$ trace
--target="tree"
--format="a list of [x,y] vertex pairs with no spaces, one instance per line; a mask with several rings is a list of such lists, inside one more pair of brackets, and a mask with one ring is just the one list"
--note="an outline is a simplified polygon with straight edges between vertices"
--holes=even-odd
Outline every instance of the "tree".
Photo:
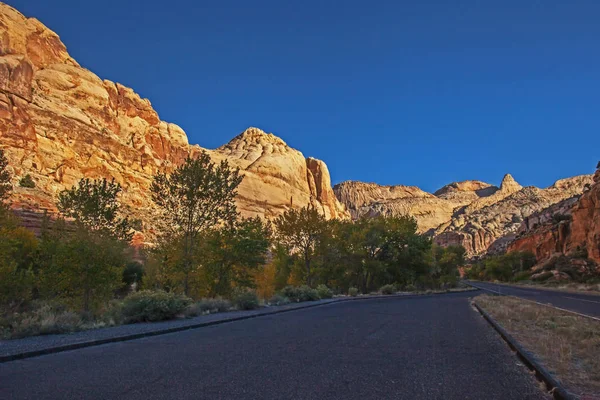
[[243,178],[237,169],[231,169],[226,160],[217,165],[212,162],[208,153],[202,152],[197,159],[187,158],[183,164],[175,169],[171,174],[160,173],[155,176],[151,187],[152,199],[162,212],[163,221],[166,225],[162,227],[162,233],[166,240],[172,240],[175,236],[181,243],[180,249],[181,253],[178,266],[184,275],[184,292],[187,296],[189,289],[189,278],[193,268],[197,265],[195,261],[197,240],[200,234],[219,225],[233,225],[238,215],[235,203],[237,189]]
[[87,312],[94,306],[111,297],[114,290],[120,286],[123,270],[127,261],[126,249],[133,233],[128,219],[120,216],[120,203],[117,196],[121,191],[121,186],[113,181],[82,179],[77,185],[59,194],[58,207],[63,216],[74,219],[75,226],[68,226],[59,221],[54,233],[45,235],[45,264],[42,273],[45,291],[61,297],[80,300],[79,305]]
[[254,273],[258,267],[265,264],[267,252],[270,245],[270,228],[259,217],[240,220],[232,226],[226,226],[220,229],[215,229],[200,238],[201,242],[199,246],[204,257],[201,263],[205,270],[205,275],[209,284],[209,296],[229,296],[235,287],[255,288]]
[[38,241],[32,232],[24,228],[14,226],[11,222],[6,226],[0,227],[0,311],[7,308],[12,309],[17,308],[32,297],[34,284],[33,264],[38,245]]
[[458,268],[464,265],[466,252],[465,248],[462,246],[453,245],[445,247],[434,245],[432,248],[432,255],[433,259],[430,274],[436,285],[443,284],[449,284],[453,285],[457,282],[459,274]]
[[304,262],[306,284],[310,287],[312,278],[311,269],[311,264],[315,255],[315,250],[317,246],[323,238],[327,228],[327,222],[324,216],[311,206],[307,206],[298,210],[294,209],[288,210],[274,220],[277,239],[290,250],[299,252]]
[[88,312],[93,311],[112,298],[115,290],[122,286],[122,276],[124,268],[128,260],[125,251],[128,243],[85,229],[82,225],[77,225],[76,229],[54,227],[51,233],[46,234],[40,245],[40,252],[38,280],[40,293],[45,298],[59,298],[65,301],[75,308]]
[[81,225],[92,232],[129,242],[133,235],[128,217],[122,218],[119,214],[121,205],[117,198],[122,189],[120,185],[113,180],[109,181],[105,178],[98,180],[91,180],[86,178],[79,181],[78,185],[62,191],[59,195],[57,207],[62,214],[66,217],[74,219],[76,223]]

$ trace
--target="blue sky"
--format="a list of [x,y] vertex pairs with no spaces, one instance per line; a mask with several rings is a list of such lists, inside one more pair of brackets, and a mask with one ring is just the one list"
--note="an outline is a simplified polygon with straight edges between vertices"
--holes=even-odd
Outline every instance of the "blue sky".
[[256,126],[279,136],[306,155],[326,160],[334,183],[349,179],[389,184],[408,184],[432,191],[451,181],[477,179],[497,184],[508,171],[523,185],[547,186],[558,178],[593,172],[600,154],[600,0],[414,1],[237,1],[147,0],[141,1],[7,0],[27,16],[34,16],[59,34],[73,57],[82,65],[104,78],[126,84],[150,100],[162,119],[182,126],[192,142],[208,148],[218,147],[249,126]]

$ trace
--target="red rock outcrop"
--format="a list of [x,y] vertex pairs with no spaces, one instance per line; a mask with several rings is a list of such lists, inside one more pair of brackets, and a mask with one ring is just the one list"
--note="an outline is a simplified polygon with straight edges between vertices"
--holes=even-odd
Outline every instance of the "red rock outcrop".
[[[73,60],[57,35],[34,18],[27,18],[8,5],[0,3],[0,147],[5,149],[14,176],[15,188],[13,200],[16,207],[33,211],[43,209],[52,210],[57,192],[76,183],[81,178],[114,177],[124,188],[122,200],[133,217],[148,221],[154,212],[149,193],[149,185],[155,172],[171,170],[189,154],[193,156],[204,149],[196,145],[189,145],[185,132],[177,125],[161,121],[150,102],[125,86],[102,79]],[[215,160],[226,159],[235,167],[239,167],[245,176],[240,188],[239,208],[243,215],[275,215],[292,206],[297,207],[313,204],[329,218],[348,218],[348,214],[332,193],[329,172],[323,162],[306,158],[298,151],[290,148],[281,139],[251,127],[222,148],[208,151]],[[36,189],[22,188],[15,184],[24,174],[30,174],[36,184]]]
[[593,178],[593,184],[579,197],[546,211],[546,215],[551,214],[554,218],[543,217],[537,219],[534,224],[530,221],[522,226],[520,234],[508,247],[508,251],[529,251],[535,253],[540,263],[558,254],[566,255],[566,256],[586,254],[588,258],[600,264],[600,169],[598,169]]

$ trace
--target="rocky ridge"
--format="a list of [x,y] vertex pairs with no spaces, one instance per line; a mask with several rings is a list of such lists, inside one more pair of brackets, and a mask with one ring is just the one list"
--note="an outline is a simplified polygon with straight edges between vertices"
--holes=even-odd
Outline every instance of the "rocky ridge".
[[581,176],[559,180],[548,188],[523,187],[515,181],[511,174],[506,174],[499,188],[481,181],[467,181],[452,183],[431,194],[416,187],[398,186],[383,186],[358,182],[344,182],[335,186],[334,190],[340,201],[345,204],[353,218],[381,215],[410,215],[416,218],[420,231],[430,233],[438,244],[446,246],[454,244],[464,246],[470,256],[482,255],[487,252],[502,252],[515,237],[524,219],[545,208],[581,193],[585,185],[591,182],[591,176]]
[[[327,167],[322,161],[306,157],[279,138],[255,128],[249,128],[226,145],[214,150],[208,150],[188,143],[187,134],[178,126],[161,120],[149,101],[121,84],[101,79],[72,59],[58,36],[35,18],[27,18],[10,6],[0,3],[0,147],[5,149],[14,177],[14,206],[28,215],[28,220],[35,220],[30,214],[44,210],[54,211],[54,199],[59,191],[72,185],[82,178],[114,177],[124,188],[122,199],[132,217],[147,221],[155,214],[149,195],[149,185],[155,172],[171,170],[189,155],[194,156],[204,149],[217,161],[225,158],[235,167],[240,167],[245,178],[239,189],[238,208],[244,216],[274,216],[288,208],[313,204],[329,218],[348,218],[349,214],[334,196]],[[19,188],[17,181],[29,173],[37,185],[35,189]]]

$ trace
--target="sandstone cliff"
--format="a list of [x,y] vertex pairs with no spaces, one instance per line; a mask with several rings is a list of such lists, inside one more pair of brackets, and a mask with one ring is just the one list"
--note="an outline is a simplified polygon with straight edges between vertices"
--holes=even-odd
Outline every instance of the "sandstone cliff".
[[420,232],[436,227],[451,216],[455,206],[453,202],[444,200],[413,186],[383,186],[372,183],[367,183],[347,181],[334,186],[334,191],[340,201],[345,204],[351,215],[355,219],[365,216],[370,217],[382,215],[383,216],[411,215],[416,217]]
[[516,239],[509,244],[508,251],[532,251],[541,263],[557,255],[562,255],[579,257],[584,256],[600,264],[600,167],[596,172],[588,189],[582,195],[574,197],[532,216],[521,225],[519,234]]
[[[15,178],[14,206],[26,210],[53,210],[56,193],[83,178],[114,177],[124,188],[122,200],[133,217],[147,221],[154,212],[148,190],[153,175],[160,170],[171,170],[189,154],[193,156],[202,150],[198,145],[189,145],[185,132],[177,125],[161,121],[148,99],[142,98],[130,88],[100,78],[74,61],[57,35],[34,18],[27,18],[8,5],[0,3],[0,147],[5,149]],[[250,128],[226,145],[209,152],[215,160],[226,158],[233,166],[241,168],[246,177],[240,188],[239,208],[243,215],[274,216],[287,208],[313,204],[329,218],[345,218],[349,215],[333,195],[328,169],[322,161],[304,157],[300,152],[289,147],[280,139],[255,128]],[[24,174],[30,174],[36,183],[36,189],[21,188],[16,183]]]
[[584,185],[591,182],[591,176],[582,176],[560,180],[546,189],[531,187],[522,188],[511,175],[507,174],[503,179],[499,188],[480,181],[467,181],[452,183],[431,194],[416,187],[398,186],[384,186],[355,182],[345,182],[335,186],[334,190],[340,201],[346,205],[353,218],[378,215],[411,215],[416,217],[420,231],[432,233],[437,244],[444,245],[456,244],[464,246],[470,256],[482,255],[489,250],[493,252],[502,252],[516,235],[523,220],[538,211],[582,192]]

